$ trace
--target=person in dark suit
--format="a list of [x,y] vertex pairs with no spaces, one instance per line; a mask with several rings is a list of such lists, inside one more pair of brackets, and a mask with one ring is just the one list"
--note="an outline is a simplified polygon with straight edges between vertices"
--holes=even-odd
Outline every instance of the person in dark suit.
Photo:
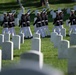
[[4,17],[3,21],[1,25],[3,27],[2,34],[8,33],[8,17],[6,12],[4,12]]
[[71,11],[69,19],[69,22],[67,23],[70,23],[70,27],[69,34],[70,35],[72,31],[75,32],[76,32],[76,17],[75,12],[76,11],[72,10]]

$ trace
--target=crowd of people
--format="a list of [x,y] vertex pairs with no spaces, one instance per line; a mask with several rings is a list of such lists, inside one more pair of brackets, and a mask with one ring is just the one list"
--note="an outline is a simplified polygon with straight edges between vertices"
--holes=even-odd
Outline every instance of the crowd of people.
[[[40,33],[41,37],[43,37],[43,38],[47,36],[49,36],[50,38],[51,34],[48,27],[48,15],[46,11],[41,11],[43,12],[37,12],[37,14],[35,18],[34,19],[34,23],[33,24],[35,31],[35,33]],[[13,37],[16,33],[15,32],[14,26],[15,28],[15,18],[13,13],[4,13],[4,18],[2,24],[0,25],[4,27],[3,28],[2,32],[3,34],[8,33],[10,33]],[[19,24],[20,29],[20,33],[24,33],[25,38],[32,38],[33,36],[32,31],[31,33],[30,22],[30,14],[28,13],[22,13],[21,18]],[[58,32],[56,33],[61,34],[61,29],[65,28],[63,26],[63,21],[64,15],[62,11],[61,10],[57,10],[59,11],[56,11],[56,17],[54,19],[53,24],[54,26],[53,31]],[[76,20],[75,11],[73,10],[71,10],[70,17],[67,19],[69,19],[68,23],[70,23],[70,27],[69,34],[70,35],[72,31],[76,32]]]

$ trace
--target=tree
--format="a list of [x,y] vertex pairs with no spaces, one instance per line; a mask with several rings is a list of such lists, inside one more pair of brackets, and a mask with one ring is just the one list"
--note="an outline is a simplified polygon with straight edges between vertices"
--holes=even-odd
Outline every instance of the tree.
[[40,0],[40,2],[41,6],[45,6],[46,4],[46,7],[49,7],[49,3],[48,0]]
[[45,0],[40,0],[41,7],[42,6],[46,5],[45,4]]

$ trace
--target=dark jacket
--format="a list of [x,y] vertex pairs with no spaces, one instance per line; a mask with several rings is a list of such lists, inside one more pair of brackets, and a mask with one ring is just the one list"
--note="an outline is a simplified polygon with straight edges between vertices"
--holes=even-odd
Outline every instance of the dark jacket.
[[34,24],[33,25],[37,24],[36,25],[36,27],[41,27],[42,25],[42,21],[41,17],[37,16],[37,18]]
[[6,16],[5,15],[2,23],[1,26],[3,26],[3,28],[9,27],[8,26],[8,17]]
[[76,25],[76,16],[75,15],[71,15],[69,18],[70,21],[67,23],[70,23],[72,25]]

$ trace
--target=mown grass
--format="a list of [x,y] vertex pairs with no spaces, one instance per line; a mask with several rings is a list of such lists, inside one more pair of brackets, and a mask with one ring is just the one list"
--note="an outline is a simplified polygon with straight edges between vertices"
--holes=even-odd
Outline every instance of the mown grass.
[[[63,71],[65,72],[63,73],[67,73],[67,60],[65,59],[62,60],[58,59],[58,51],[57,50],[59,49],[54,48],[54,47],[52,42],[50,42],[50,38],[43,38],[41,39],[41,43],[42,47],[41,45],[41,50],[44,55],[44,63],[51,65],[62,70]],[[14,60],[13,61],[7,60],[3,60],[2,63],[2,67],[4,67],[10,64],[14,63],[19,62],[20,58],[20,55],[25,52],[29,50],[31,50],[31,40],[29,39],[25,39],[25,43],[23,44],[21,44],[21,49],[19,50],[14,50]],[[14,9],[18,11],[16,12],[18,12],[20,8],[19,9],[19,5],[14,1],[16,0],[10,0],[12,1],[8,0],[10,2],[5,3],[6,0],[5,1],[3,0],[4,2],[3,1],[0,5],[1,12],[0,10],[1,14],[3,11],[10,11]],[[59,6],[62,10],[63,9],[65,8],[65,9],[69,7],[72,8],[75,4],[76,6],[76,3],[58,3],[60,4],[56,3],[57,4],[54,3],[50,4],[50,10],[53,9],[53,10],[57,10]],[[36,6],[37,2],[34,2],[34,3],[30,5],[30,3],[23,3],[24,7],[25,5],[25,9],[26,11],[29,7],[31,10],[39,9],[41,12],[41,9],[44,7],[38,7]],[[49,20],[49,28],[50,32],[52,32],[53,24],[53,20],[50,15],[50,13],[48,10]],[[64,10],[64,26],[67,30],[67,33],[68,35],[69,27],[67,27],[65,23],[66,19],[68,19],[69,14],[68,16]],[[33,21],[35,16],[33,12],[30,16],[31,16],[31,28],[33,34],[34,32]],[[20,34],[19,33],[20,28],[17,26],[15,27],[16,33],[16,34]],[[0,27],[0,33],[2,33],[2,27]],[[69,40],[69,37],[65,37],[63,38]],[[39,4],[39,1],[38,2]]]

